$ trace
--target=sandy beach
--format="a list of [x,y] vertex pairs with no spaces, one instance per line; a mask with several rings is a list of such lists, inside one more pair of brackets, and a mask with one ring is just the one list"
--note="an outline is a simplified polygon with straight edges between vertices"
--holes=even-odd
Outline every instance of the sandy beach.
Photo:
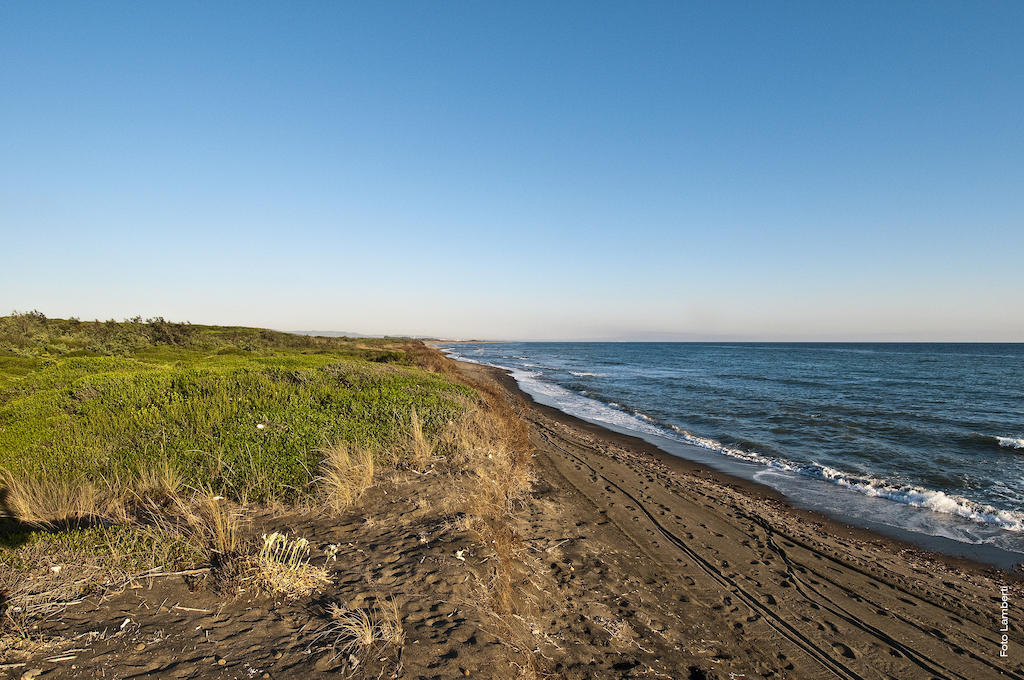
[[[510,536],[510,550],[487,545],[453,506],[479,488],[459,468],[399,469],[383,475],[359,502],[337,517],[296,508],[249,518],[253,531],[279,531],[311,539],[313,562],[327,566],[329,581],[312,598],[270,598],[250,588],[224,590],[209,573],[147,574],[62,607],[36,622],[10,650],[1,672],[12,678],[321,678],[629,678],[952,679],[1024,678],[1016,606],[1024,595],[1018,575],[922,551],[791,507],[767,488],[734,479],[664,453],[644,441],[610,431],[533,402],[504,371],[438,358],[445,372],[489,393],[525,420],[533,453],[533,484],[493,537]],[[342,651],[325,608],[333,601],[359,612],[392,602],[401,625],[402,645],[370,645],[356,656]],[[513,599],[503,610],[485,603],[503,578]],[[344,546],[344,559],[331,560],[326,547]]]
[[[524,401],[523,415],[530,421],[546,496],[564,510],[562,517],[538,517],[535,521],[549,533],[566,532],[566,554],[575,571],[563,575],[561,587],[636,628],[636,663],[656,668],[675,657],[666,675],[686,678],[690,662],[697,668],[721,668],[721,677],[850,678],[955,678],[1024,677],[1019,638],[1010,624],[1008,657],[1000,657],[1000,587],[1007,586],[1011,601],[1021,601],[1018,577],[964,561],[926,554],[906,545],[791,508],[767,488],[735,480],[661,452],[645,442],[579,420],[529,400],[501,370],[460,363],[466,373],[487,373]],[[564,526],[566,515],[576,519],[571,529]]]

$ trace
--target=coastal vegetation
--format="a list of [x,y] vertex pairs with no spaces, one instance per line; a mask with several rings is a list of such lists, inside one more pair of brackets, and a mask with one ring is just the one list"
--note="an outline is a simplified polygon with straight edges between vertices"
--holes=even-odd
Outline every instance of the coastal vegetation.
[[[1019,661],[1003,661],[991,626],[992,598],[1002,583],[1012,599],[1022,596],[1019,575],[948,562],[788,507],[760,491],[661,455],[637,440],[592,427],[526,401],[505,376],[482,364],[458,364],[414,340],[309,337],[256,329],[175,324],[159,319],[101,323],[52,319],[31,312],[0,319],[0,670],[16,677],[347,677],[356,678],[541,677],[818,678],[824,673],[844,677],[999,677],[1023,671]],[[991,656],[963,652],[980,639],[991,644]]]
[[[303,515],[337,516],[356,506],[368,490],[405,474],[415,484],[436,486],[434,497],[451,525],[477,538],[483,549],[494,553],[493,568],[479,577],[479,603],[497,619],[512,613],[525,622],[527,570],[511,519],[531,479],[526,429],[496,392],[462,383],[439,353],[411,340],[309,337],[261,329],[171,323],[159,318],[107,322],[51,319],[33,311],[0,318],[0,607],[7,636],[88,596],[164,575],[180,575],[195,586],[233,593],[245,589],[284,599],[307,598],[330,583],[333,565],[345,556],[345,547],[275,530],[277,517]],[[400,609],[393,598],[358,611],[338,602],[329,608],[320,638],[351,655],[362,640],[399,646],[403,637]],[[527,645],[509,644],[526,658],[517,667],[532,668]],[[365,522],[390,520],[366,515]]]

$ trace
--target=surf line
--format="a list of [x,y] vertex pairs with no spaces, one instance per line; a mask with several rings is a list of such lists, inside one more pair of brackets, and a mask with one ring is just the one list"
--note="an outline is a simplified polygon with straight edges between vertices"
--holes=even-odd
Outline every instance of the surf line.
[[1001,633],[1000,642],[1000,648],[999,657],[1008,657],[1009,639],[1008,635],[1009,629],[1009,601],[1008,586],[1002,585],[1000,588],[1001,595],[1000,610],[1000,627],[999,632]]

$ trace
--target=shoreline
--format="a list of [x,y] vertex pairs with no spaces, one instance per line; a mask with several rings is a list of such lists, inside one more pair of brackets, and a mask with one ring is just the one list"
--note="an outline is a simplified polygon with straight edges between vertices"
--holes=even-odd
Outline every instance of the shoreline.
[[[573,415],[553,406],[538,401],[521,388],[508,369],[472,361],[463,361],[444,354],[448,359],[462,363],[482,366],[502,374],[501,381],[506,388],[517,393],[536,407],[547,411],[550,416],[563,419],[590,432],[600,432],[614,441],[625,441],[671,466],[682,465],[680,469],[711,477],[725,483],[746,489],[748,493],[785,504],[790,511],[798,515],[802,514],[812,521],[825,522],[866,540],[889,540],[900,550],[913,550],[954,563],[968,564],[981,569],[996,569],[1010,575],[1024,569],[1024,555],[989,543],[970,543],[945,536],[928,534],[885,522],[877,521],[854,514],[852,519],[846,519],[839,513],[831,513],[810,503],[805,506],[764,482],[740,476],[743,470],[736,471],[719,469],[714,463],[701,462],[681,453],[676,453],[645,437],[643,433],[634,433],[625,428],[619,429],[604,423],[595,423]],[[932,512],[924,508],[910,506],[909,511]],[[698,457],[709,456],[707,452],[698,449]],[[680,449],[692,448],[683,443],[678,443]],[[444,352],[436,343],[432,348]],[[665,445],[676,444],[668,440]]]
[[[856,540],[885,544],[894,552],[910,551],[928,559],[941,561],[954,568],[964,568],[979,572],[998,572],[1007,579],[1024,582],[1024,573],[993,562],[948,553],[921,544],[941,542],[936,538],[921,534],[919,541],[903,539],[869,528],[854,525],[820,511],[797,506],[781,492],[763,483],[732,475],[696,461],[681,457],[663,449],[637,435],[623,433],[578,417],[537,401],[521,388],[509,370],[485,364],[461,361],[448,356],[451,361],[465,365],[481,367],[492,373],[492,377],[505,389],[553,419],[607,441],[626,446],[651,456],[663,464],[681,473],[700,476],[741,491],[752,498],[780,504],[798,519],[823,525],[833,532],[839,532]],[[900,530],[906,534],[913,534],[907,530]]]
[[[451,360],[453,368],[474,385],[492,384],[505,393],[531,429],[537,480],[535,493],[542,510],[527,527],[526,541],[565,544],[563,560],[549,563],[566,595],[607,619],[607,603],[614,603],[611,616],[639,618],[650,631],[635,654],[649,652],[652,669],[658,641],[671,641],[674,651],[730,669],[729,677],[839,678],[861,680],[870,677],[941,679],[1024,678],[1024,655],[1013,603],[1024,601],[1023,575],[972,560],[937,553],[791,505],[781,494],[756,482],[739,479],[666,452],[637,437],[610,430],[532,400],[506,371],[492,366]],[[1002,627],[1000,604],[1004,595],[1008,602],[1008,625]]]

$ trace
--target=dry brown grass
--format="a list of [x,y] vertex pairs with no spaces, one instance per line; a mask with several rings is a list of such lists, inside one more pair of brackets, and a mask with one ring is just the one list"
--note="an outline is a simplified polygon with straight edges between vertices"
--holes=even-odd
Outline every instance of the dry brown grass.
[[430,371],[450,375],[456,375],[457,371],[454,369],[452,361],[446,357],[439,351],[419,341],[407,344],[403,349],[410,358],[420,366]]
[[95,480],[82,477],[61,477],[54,475],[33,477],[16,475],[6,470],[0,471],[0,516],[12,517],[25,523],[39,526],[54,525],[72,525],[93,521],[127,523],[135,519],[134,515],[141,507],[148,513],[152,507],[172,504],[179,498],[184,486],[182,474],[168,459],[133,473],[113,474]]
[[516,414],[516,405],[508,401],[506,393],[488,384],[470,383],[477,391],[479,398],[466,404],[465,413],[445,430],[437,443],[437,449],[444,454],[451,487],[445,502],[445,510],[456,518],[455,526],[472,533],[483,547],[484,568],[471,570],[474,586],[465,604],[482,612],[488,621],[487,628],[500,639],[509,651],[509,662],[521,677],[539,677],[541,660],[537,653],[539,626],[535,624],[541,599],[545,597],[536,560],[532,559],[517,528],[519,514],[527,502],[533,483],[532,448],[526,423]]
[[168,458],[157,461],[137,472],[134,477],[128,480],[127,488],[131,489],[137,497],[152,500],[159,503],[170,503],[182,493],[186,486],[181,470]]
[[372,649],[379,646],[392,645],[399,648],[404,644],[405,636],[400,609],[396,600],[392,596],[369,608],[352,609],[335,604],[331,605],[329,609],[331,620],[322,630],[320,636],[327,638],[329,646],[338,653],[349,654]]
[[85,479],[50,476],[32,478],[25,476],[17,476],[5,470],[0,472],[0,515],[14,518],[28,524],[41,525],[69,523],[76,524],[84,520],[106,519],[114,521],[124,520],[126,513],[123,494]]
[[209,553],[213,563],[223,562],[237,555],[241,545],[241,535],[243,524],[248,520],[244,508],[233,504],[223,497],[216,495],[209,489],[195,489],[189,498],[179,495],[173,498],[175,514],[166,518],[165,528],[172,530],[181,527],[186,535],[199,547]]
[[323,451],[324,457],[317,482],[322,489],[324,505],[334,511],[342,511],[357,501],[373,484],[375,472],[375,456],[371,450],[353,446],[340,442]]
[[427,469],[430,465],[434,455],[434,447],[424,434],[421,421],[415,408],[412,408],[410,416],[409,453],[411,466],[416,470],[423,471]]
[[470,411],[449,429],[445,445],[454,451],[452,458],[459,471],[457,490],[453,498],[465,516],[462,522],[478,533],[502,557],[514,558],[519,544],[512,521],[532,487],[533,477],[528,440],[520,423],[514,414],[504,413],[493,404],[482,406]]
[[[479,400],[468,405],[464,415],[447,429],[437,446],[446,453],[453,484],[446,509],[459,517],[455,525],[473,533],[485,548],[486,570],[472,572],[475,580],[472,598],[466,604],[488,613],[488,627],[510,650],[510,663],[518,672],[519,677],[534,678],[541,676],[542,660],[537,651],[542,628],[535,623],[541,602],[549,597],[541,585],[543,581],[539,564],[529,553],[517,530],[518,516],[527,501],[534,481],[532,459],[533,451],[526,422],[517,414],[518,404],[506,392],[491,384],[465,380],[479,393]],[[462,374],[449,360],[441,357],[440,361],[448,362],[445,372],[455,375]]]

